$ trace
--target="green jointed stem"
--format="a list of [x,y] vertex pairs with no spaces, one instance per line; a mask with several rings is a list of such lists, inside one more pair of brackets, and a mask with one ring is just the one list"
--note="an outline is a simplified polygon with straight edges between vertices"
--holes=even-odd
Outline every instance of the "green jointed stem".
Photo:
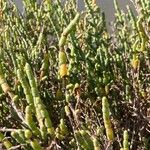
[[48,74],[49,69],[48,71],[49,65],[49,53],[45,53],[44,55],[44,59],[42,65],[40,69],[41,73],[40,75],[40,79],[42,79],[44,75]]
[[98,141],[94,136],[93,139],[94,150],[101,150],[101,149],[100,145]]
[[33,99],[30,87],[26,78],[26,77],[21,69],[19,69],[17,70],[17,74],[19,81],[20,81],[24,91],[26,98],[26,99],[28,103],[29,104],[33,104]]
[[27,63],[26,62],[25,69],[26,73],[29,80],[30,85],[32,94],[33,96],[33,98],[38,97],[39,97],[39,94],[36,83],[35,78],[31,69],[30,65]]
[[26,64],[25,68],[27,76],[29,80],[30,85],[32,94],[33,95],[34,103],[36,114],[36,115],[40,128],[41,136],[42,134],[43,138],[45,137],[47,133],[46,129],[47,127],[47,130],[50,130],[50,127],[52,130],[52,123],[48,113],[45,107],[40,98],[37,86],[35,80],[35,79],[30,66],[29,64]]
[[141,19],[140,18],[137,22],[137,26],[139,34],[139,36],[142,38],[140,39],[144,38],[146,42],[148,39],[149,41],[149,38],[146,33],[144,27],[143,27]]
[[64,135],[68,134],[68,129],[66,125],[65,126],[65,122],[64,119],[61,119],[60,122],[60,126],[59,124],[61,134]]
[[5,93],[9,92],[11,90],[9,86],[10,85],[8,85],[3,73],[1,62],[0,63],[0,84],[2,88],[2,89],[4,92]]
[[43,150],[43,149],[40,145],[38,140],[37,139],[33,139],[35,140],[30,141],[31,146],[33,149],[34,150]]
[[26,123],[33,132],[35,135],[39,134],[39,132],[38,128],[37,128],[32,116],[33,109],[31,105],[29,106],[27,106],[25,110],[25,119]]
[[88,145],[86,141],[82,136],[79,131],[76,131],[75,134],[76,139],[79,144],[81,148],[88,150],[90,150]]
[[114,135],[111,122],[110,117],[110,113],[108,101],[106,97],[103,97],[102,100],[102,108],[103,116],[104,124],[106,131],[107,139],[111,141],[114,140]]
[[24,135],[26,139],[30,139],[32,136],[32,132],[29,130],[27,128],[24,132]]
[[58,58],[59,60],[59,65],[64,64],[68,63],[67,62],[67,56],[65,52],[64,51],[60,51],[59,54]]
[[22,139],[18,133],[14,131],[13,132],[12,130],[11,135],[17,142],[18,143],[25,143],[24,139]]
[[13,146],[12,143],[11,143],[6,139],[8,138],[4,138],[6,137],[0,132],[0,143],[4,143],[3,144],[6,148],[7,149],[11,148]]
[[126,129],[123,134],[123,150],[129,150],[129,145],[128,138],[129,140],[128,132]]
[[18,129],[17,132],[22,140],[25,141],[26,141],[25,133],[24,129]]
[[68,35],[72,30],[78,22],[80,17],[80,15],[78,12],[75,17],[64,30],[59,41],[59,47],[62,48],[64,46]]
[[70,111],[69,106],[65,106],[65,112],[67,116],[70,116],[71,112]]
[[80,134],[81,134],[83,138],[86,142],[88,146],[88,148],[89,150],[93,150],[94,148],[93,142],[90,135],[88,134],[86,130],[80,130]]

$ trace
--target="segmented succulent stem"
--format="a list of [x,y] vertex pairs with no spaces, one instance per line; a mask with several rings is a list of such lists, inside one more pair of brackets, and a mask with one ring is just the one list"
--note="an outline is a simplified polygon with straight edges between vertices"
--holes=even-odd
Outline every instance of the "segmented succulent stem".
[[110,118],[110,112],[108,100],[106,97],[103,97],[102,100],[102,108],[103,116],[104,124],[106,132],[107,139],[111,141],[115,140],[114,139],[114,132],[112,126],[112,124]]
[[3,144],[6,148],[7,149],[11,148],[13,146],[11,142],[9,140],[8,141],[6,137],[5,139],[5,137],[0,131],[0,142],[3,143]]
[[123,134],[123,150],[129,150],[129,145],[128,138],[129,140],[128,132],[126,129]]

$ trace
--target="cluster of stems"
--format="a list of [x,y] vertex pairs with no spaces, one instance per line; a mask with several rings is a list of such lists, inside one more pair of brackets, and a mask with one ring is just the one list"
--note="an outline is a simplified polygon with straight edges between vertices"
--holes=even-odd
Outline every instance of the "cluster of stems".
[[63,2],[60,0],[45,0],[38,2],[35,0],[23,0],[23,10],[18,9],[13,1],[4,0],[0,0],[0,143],[2,143],[2,148],[11,149],[39,150],[46,149],[81,149],[90,150],[113,149],[133,150],[150,149],[150,125],[149,121],[150,113],[150,90],[149,86],[150,80],[150,33],[150,17],[149,13],[150,7],[150,0],[132,0],[134,8],[127,6],[126,12],[120,9],[118,1],[114,0],[115,15],[115,19],[111,26],[106,24],[105,14],[97,4],[97,0],[84,0],[84,9],[80,11],[77,0],[68,0]]

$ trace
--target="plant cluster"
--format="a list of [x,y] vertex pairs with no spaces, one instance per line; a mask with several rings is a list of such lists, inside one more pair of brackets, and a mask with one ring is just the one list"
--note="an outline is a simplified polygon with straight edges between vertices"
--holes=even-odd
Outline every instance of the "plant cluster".
[[61,0],[43,0],[40,5],[34,0],[23,0],[24,7],[24,11],[20,12],[16,6],[6,0],[0,0],[0,143],[4,149],[45,150],[108,150],[112,149],[117,150],[150,150],[150,0],[132,0],[137,14],[128,6],[126,13],[120,9],[116,0],[114,1],[115,11],[115,20],[112,26],[111,26],[113,32],[109,33],[106,26],[105,15],[97,5],[95,0],[84,0],[85,8],[82,12],[78,10],[77,0],[69,0],[62,3]]

